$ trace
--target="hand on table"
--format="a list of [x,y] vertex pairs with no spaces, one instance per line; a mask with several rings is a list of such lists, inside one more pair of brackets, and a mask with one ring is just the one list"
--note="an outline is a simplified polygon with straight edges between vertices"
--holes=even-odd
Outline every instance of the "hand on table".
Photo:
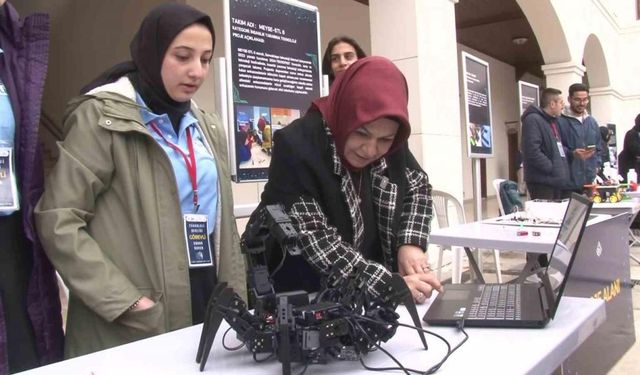
[[416,304],[422,304],[431,296],[434,289],[442,292],[442,287],[439,281],[433,272],[429,271],[426,273],[419,273],[411,275],[403,276],[404,280],[409,288]]
[[398,250],[398,269],[400,274],[404,279],[411,292],[416,303],[424,303],[431,295],[434,289],[441,291],[442,287],[439,281],[431,270],[426,253],[419,247],[412,245],[401,245]]

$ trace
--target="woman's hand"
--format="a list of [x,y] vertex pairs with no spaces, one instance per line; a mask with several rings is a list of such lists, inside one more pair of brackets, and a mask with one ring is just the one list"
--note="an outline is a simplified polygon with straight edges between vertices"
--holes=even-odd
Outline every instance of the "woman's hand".
[[434,273],[429,271],[428,273],[417,273],[412,275],[408,275],[403,277],[410,290],[415,302],[422,305],[431,295],[434,289],[442,292],[442,287],[440,283],[437,279]]
[[424,273],[430,271],[427,255],[421,248],[413,245],[403,245],[398,248],[398,270],[401,276],[411,275],[419,273]]
[[135,306],[135,307],[130,310],[131,311],[142,311],[150,308],[154,306],[155,302],[152,300],[148,298],[143,296],[140,299]]
[[401,245],[398,250],[398,267],[400,275],[403,276],[405,281],[411,292],[416,303],[423,303],[431,296],[433,289],[441,291],[442,287],[429,266],[427,255],[421,248],[413,245]]

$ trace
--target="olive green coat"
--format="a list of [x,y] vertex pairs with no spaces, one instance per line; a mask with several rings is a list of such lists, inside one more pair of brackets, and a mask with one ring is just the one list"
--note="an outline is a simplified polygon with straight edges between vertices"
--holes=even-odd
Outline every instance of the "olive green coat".
[[[73,357],[192,325],[189,272],[181,210],[174,173],[169,158],[144,126],[135,99],[135,92],[127,77],[116,82],[99,88],[70,102],[65,115],[65,139],[59,145],[59,160],[47,178],[44,193],[35,210],[37,228],[45,250],[70,290],[65,355]],[[246,294],[244,260],[240,253],[239,240],[233,213],[233,203],[225,133],[218,119],[192,105],[192,110],[215,158],[218,170],[218,213],[213,242],[220,281],[228,281],[243,298]],[[156,305],[148,310],[133,312],[127,309],[143,295],[155,301]]]

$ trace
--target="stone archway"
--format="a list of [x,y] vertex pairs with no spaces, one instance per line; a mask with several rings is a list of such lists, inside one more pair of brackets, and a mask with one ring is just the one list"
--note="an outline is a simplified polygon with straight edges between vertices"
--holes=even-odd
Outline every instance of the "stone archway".
[[516,0],[527,18],[539,44],[545,64],[543,68],[546,78],[547,87],[555,87],[565,91],[571,83],[582,82],[586,71],[588,70],[589,85],[594,92],[610,87],[610,77],[603,47],[599,39],[595,34],[591,34],[586,38],[583,51],[576,51],[575,45],[572,50],[567,36],[551,0]]
[[567,39],[555,9],[550,0],[516,0],[526,17],[535,35],[545,62],[545,64],[552,64],[563,63],[571,60],[571,53]]
[[616,114],[619,110],[620,99],[619,95],[611,86],[611,79],[605,52],[599,37],[594,34],[590,34],[585,41],[583,56],[583,63],[586,68],[587,78],[591,97],[590,110],[597,119],[600,125],[605,125],[608,123],[615,123]]
[[588,72],[589,84],[592,88],[602,88],[610,86],[610,80],[609,73],[604,51],[599,39],[595,34],[590,34],[586,41],[583,56],[583,63],[587,69]]
[[569,40],[556,9],[551,0],[516,0],[526,16],[539,44],[545,65],[541,66],[545,75],[546,87],[553,87],[565,92],[571,84],[582,81],[586,69],[582,63],[582,56],[576,57],[575,48],[571,48]]

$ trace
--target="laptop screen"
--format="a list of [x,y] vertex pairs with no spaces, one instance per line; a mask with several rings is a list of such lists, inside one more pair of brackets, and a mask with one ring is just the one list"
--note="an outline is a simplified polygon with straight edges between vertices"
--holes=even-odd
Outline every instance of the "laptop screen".
[[550,316],[554,316],[561,296],[564,289],[572,258],[578,246],[588,219],[591,207],[591,203],[586,197],[574,193],[571,197],[564,216],[546,271],[550,285],[551,294],[550,309],[551,307]]

